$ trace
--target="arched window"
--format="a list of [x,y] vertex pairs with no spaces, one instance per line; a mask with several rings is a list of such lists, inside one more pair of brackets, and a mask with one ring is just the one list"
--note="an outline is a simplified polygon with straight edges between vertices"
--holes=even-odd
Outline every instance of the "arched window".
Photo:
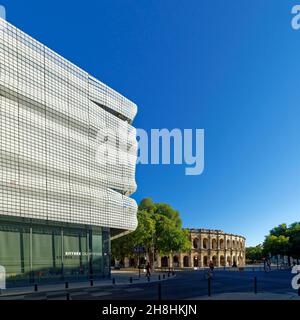
[[199,248],[199,244],[200,240],[198,238],[194,238],[193,241],[193,247],[194,249],[198,249]]
[[184,268],[185,267],[189,267],[189,257],[188,256],[184,256],[183,261]]
[[230,240],[228,238],[227,243],[227,249],[230,249]]
[[216,250],[217,248],[217,240],[216,239],[212,239],[212,249]]
[[173,259],[173,266],[175,267],[179,267],[179,260],[178,256],[174,256]]
[[230,266],[231,266],[232,263],[231,258],[229,255],[227,258],[227,265]]
[[222,239],[220,239],[220,249],[224,249],[224,240]]
[[161,258],[161,267],[168,267],[168,258],[169,257],[165,256]]
[[222,254],[220,257],[220,264],[221,266],[225,266],[226,265],[225,262],[225,258]]
[[194,267],[198,267],[199,265],[199,260],[198,256],[195,256],[193,260],[194,264]]
[[213,256],[212,259],[213,265],[216,266],[217,264],[217,256]]

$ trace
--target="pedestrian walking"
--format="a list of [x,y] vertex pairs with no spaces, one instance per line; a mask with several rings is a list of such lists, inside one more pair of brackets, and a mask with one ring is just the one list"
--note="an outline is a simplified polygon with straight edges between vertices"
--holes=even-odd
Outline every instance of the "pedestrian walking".
[[151,275],[150,269],[151,269],[150,263],[148,262],[146,266],[146,277],[150,277]]

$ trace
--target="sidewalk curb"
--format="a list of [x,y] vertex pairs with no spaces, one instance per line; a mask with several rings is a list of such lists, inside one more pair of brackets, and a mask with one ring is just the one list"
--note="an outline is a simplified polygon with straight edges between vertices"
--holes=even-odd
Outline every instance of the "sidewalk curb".
[[[64,291],[65,293],[69,292],[70,293],[75,290],[84,290],[92,288],[97,288],[101,289],[101,287],[106,288],[104,289],[110,288],[135,285],[138,284],[145,284],[156,283],[165,281],[173,279],[175,279],[177,275],[175,274],[174,276],[166,277],[165,279],[148,281],[138,282],[140,280],[136,280],[131,283],[129,281],[125,283],[125,282],[113,284],[111,282],[109,283],[102,284],[91,286],[90,285],[79,287],[70,288],[70,287],[66,289],[65,287],[56,289],[43,290],[43,286],[40,286],[40,290],[36,291],[32,290],[33,291],[25,291],[16,293],[10,292],[12,293],[4,293],[0,291],[0,301],[2,297],[7,297],[22,296],[32,294],[48,293],[52,293]],[[69,287],[71,283],[69,283]]]

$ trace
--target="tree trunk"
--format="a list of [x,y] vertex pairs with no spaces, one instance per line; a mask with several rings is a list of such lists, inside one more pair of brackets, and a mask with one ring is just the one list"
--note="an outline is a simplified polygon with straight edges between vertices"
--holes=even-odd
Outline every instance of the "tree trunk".
[[150,250],[147,250],[146,253],[146,263],[149,262],[150,262],[151,265],[150,255],[151,257]]
[[150,256],[150,263],[151,271],[153,274],[154,270],[154,253],[155,252],[151,251]]

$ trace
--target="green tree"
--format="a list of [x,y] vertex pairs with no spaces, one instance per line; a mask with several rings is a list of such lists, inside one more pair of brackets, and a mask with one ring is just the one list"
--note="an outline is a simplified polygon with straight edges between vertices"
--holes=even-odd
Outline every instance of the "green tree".
[[138,221],[138,225],[135,231],[119,238],[112,240],[112,254],[113,258],[120,260],[126,257],[131,258],[136,257],[136,253],[134,251],[134,247],[143,245],[146,249],[146,253],[151,246],[152,242],[152,235],[155,231],[155,223],[152,218],[150,213],[146,210],[138,210],[137,217]]
[[264,244],[264,250],[265,254],[270,253],[273,255],[287,255],[289,264],[290,264],[290,257],[299,258],[300,254],[300,222],[295,222],[288,226],[284,222],[278,226],[273,228],[270,233],[266,238]]
[[272,255],[270,256],[281,255],[289,255],[290,250],[289,252],[290,246],[289,237],[288,237],[284,235],[280,235],[278,236],[270,234],[266,238],[263,244],[263,250],[266,257],[270,254]]
[[271,230],[270,231],[270,235],[273,235],[278,237],[279,236],[287,236],[288,232],[288,229],[287,224],[283,223],[275,227]]
[[154,203],[150,198],[146,198],[141,201],[139,208],[147,211],[154,222],[154,229],[149,230],[147,238],[149,240],[145,246],[148,252],[148,258],[150,262],[152,267],[153,267],[154,258],[156,253],[163,254],[167,255],[173,252],[184,251],[190,248],[187,232],[182,229],[182,223],[179,212],[173,209],[169,204],[161,203]]
[[157,214],[156,217],[155,250],[161,255],[168,255],[174,252],[187,251],[191,249],[190,242],[188,238],[188,231],[182,229],[182,225],[178,217],[175,219],[169,216],[169,217],[163,213],[161,214]]
[[153,268],[154,257],[156,253],[167,255],[173,252],[187,251],[191,249],[187,231],[182,229],[182,223],[179,212],[173,209],[169,204],[161,203],[154,203],[151,198],[145,198],[140,202],[137,215],[138,219],[138,227],[134,232],[118,239],[112,241],[112,256],[118,259],[126,257],[131,257],[134,255],[133,250],[134,246],[141,245],[145,247],[147,258]]
[[258,261],[261,261],[263,257],[263,246],[261,245],[256,245],[258,246],[251,247],[247,247],[246,250],[246,259],[252,263],[254,263]]
[[[134,238],[133,234],[128,234],[128,235],[112,240],[112,244],[111,249],[112,257],[118,260],[120,260],[124,258],[125,257],[129,257],[129,258],[133,257],[134,254],[132,249],[134,246]],[[122,241],[122,239],[126,239],[126,241]]]
[[290,258],[292,257],[298,259],[300,258],[300,222],[295,222],[288,226],[284,223],[277,226],[270,230],[269,235],[267,235],[263,244],[263,255],[267,257],[270,253],[272,256],[277,255],[284,255],[288,256],[288,262],[290,266]]
[[147,210],[148,212],[155,209],[155,205],[152,199],[148,197],[149,198],[146,198],[142,199],[138,207],[140,211],[141,210]]
[[288,233],[290,241],[290,255],[295,258],[298,259],[300,258],[300,222],[296,222],[292,224],[291,224],[288,229]]

